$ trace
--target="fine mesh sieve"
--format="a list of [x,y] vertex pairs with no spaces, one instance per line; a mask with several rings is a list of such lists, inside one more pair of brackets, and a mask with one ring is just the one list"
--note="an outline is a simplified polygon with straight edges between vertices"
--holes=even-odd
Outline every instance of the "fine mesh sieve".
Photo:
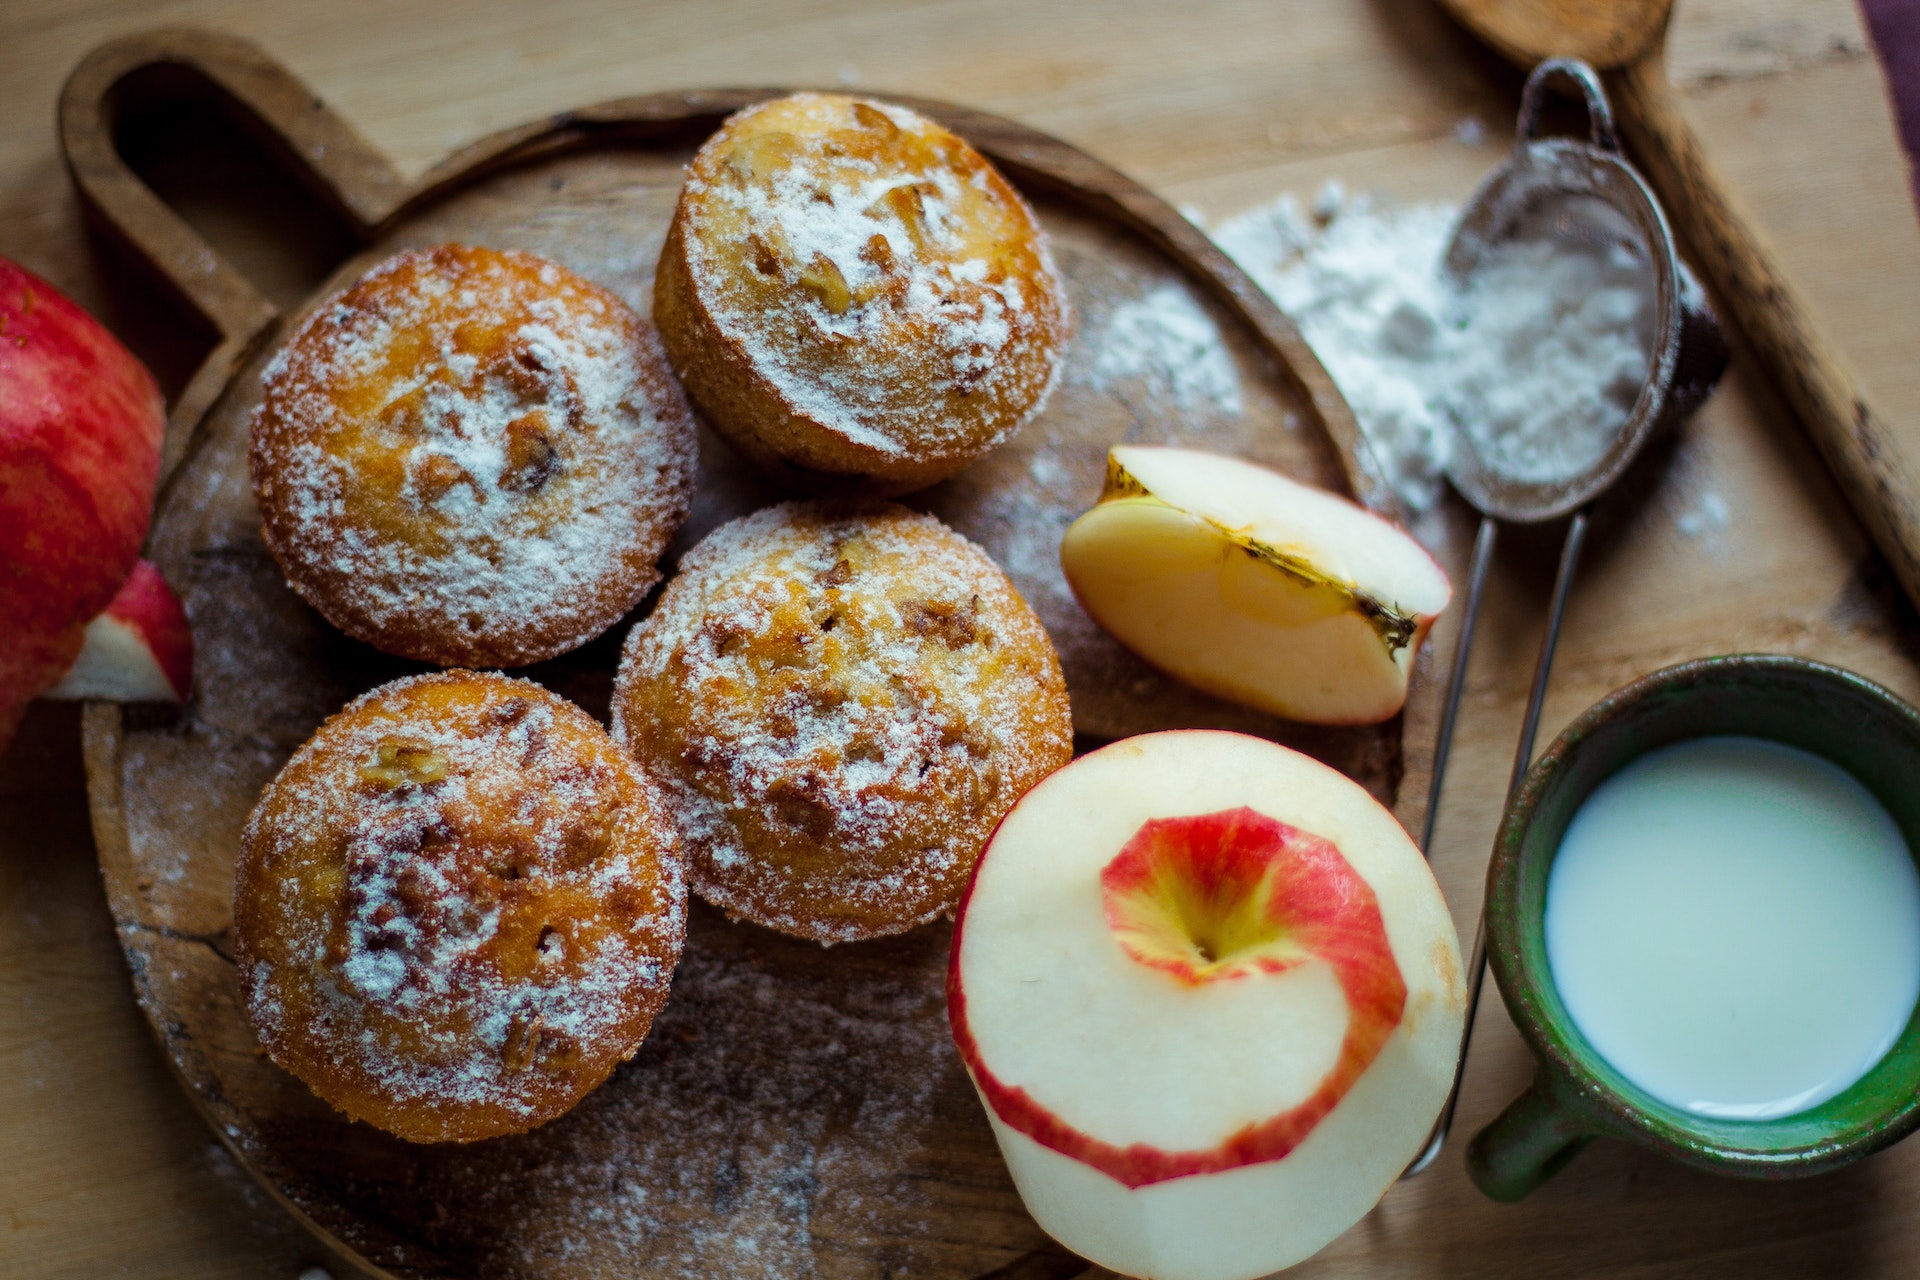
[[[1541,63],[1527,79],[1518,119],[1516,144],[1508,159],[1483,183],[1462,213],[1442,265],[1462,291],[1505,245],[1527,240],[1552,240],[1590,250],[1597,246],[1623,249],[1642,261],[1655,304],[1646,379],[1612,436],[1579,469],[1545,479],[1514,476],[1483,454],[1471,430],[1458,430],[1446,473],[1455,490],[1482,515],[1472,560],[1468,595],[1436,747],[1421,848],[1431,854],[1443,778],[1465,681],[1467,659],[1500,521],[1534,525],[1570,515],[1507,793],[1509,802],[1529,764],[1562,618],[1593,502],[1623,474],[1652,438],[1682,420],[1704,401],[1728,363],[1728,346],[1703,292],[1678,258],[1667,220],[1651,190],[1620,153],[1609,103],[1596,73],[1584,63],[1558,58]],[[1485,926],[1482,914],[1469,963],[1466,1019],[1452,1090],[1424,1151],[1406,1170],[1409,1177],[1433,1163],[1450,1131],[1485,972]],[[1539,136],[1547,90],[1556,82],[1566,83],[1584,100],[1588,123],[1587,140]]]

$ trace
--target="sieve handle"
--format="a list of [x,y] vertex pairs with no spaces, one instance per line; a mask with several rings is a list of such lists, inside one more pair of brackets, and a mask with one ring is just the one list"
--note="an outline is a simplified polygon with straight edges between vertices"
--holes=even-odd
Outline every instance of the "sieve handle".
[[[1509,805],[1531,764],[1539,722],[1568,598],[1588,529],[1590,508],[1582,508],[1571,516],[1564,539],[1542,639],[1507,792]],[[1465,976],[1467,985],[1465,1015],[1450,1092],[1423,1150],[1402,1174],[1403,1179],[1421,1173],[1435,1161],[1446,1141],[1455,1116],[1486,973],[1487,952],[1484,896]],[[1469,600],[1469,615],[1460,645],[1448,715],[1444,721],[1437,762],[1444,760],[1452,728],[1452,716],[1465,682],[1465,653],[1494,541],[1495,520],[1484,515],[1476,547],[1474,580]],[[1431,858],[1431,843],[1439,800],[1440,773],[1436,769],[1429,801],[1429,814],[1423,850]]]
[[1540,115],[1548,89],[1557,81],[1569,82],[1584,101],[1588,117],[1589,142],[1597,149],[1617,153],[1620,149],[1611,105],[1599,76],[1586,62],[1565,58],[1552,58],[1541,62],[1529,75],[1525,84],[1516,128],[1520,143],[1535,141],[1540,135]]

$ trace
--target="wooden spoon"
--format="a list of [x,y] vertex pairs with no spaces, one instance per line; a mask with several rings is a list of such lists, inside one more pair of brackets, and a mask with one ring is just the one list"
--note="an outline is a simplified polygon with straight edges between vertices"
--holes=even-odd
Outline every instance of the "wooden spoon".
[[1742,333],[1779,392],[1795,410],[1847,498],[1915,605],[1920,607],[1920,483],[1889,427],[1870,409],[1769,248],[1710,166],[1699,143],[1678,111],[1664,65],[1663,41],[1672,0],[1439,0],[1448,11],[1503,55],[1525,69],[1548,57],[1579,58],[1602,72],[1623,133],[1721,306]]

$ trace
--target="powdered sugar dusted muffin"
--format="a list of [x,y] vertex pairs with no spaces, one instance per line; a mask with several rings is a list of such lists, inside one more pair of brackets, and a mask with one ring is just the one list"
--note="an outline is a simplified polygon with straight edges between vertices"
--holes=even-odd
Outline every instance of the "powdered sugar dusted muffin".
[[691,416],[650,326],[615,297],[554,263],[520,252],[446,245],[399,253],[314,311],[266,370],[263,400],[253,418],[249,465],[269,547],[296,590],[344,632],[389,652],[446,665],[520,665],[563,653],[598,635],[635,605],[658,579],[657,558],[690,509],[696,446]]
[[684,859],[671,817],[647,776],[588,714],[537,685],[500,676],[457,671],[403,679],[374,690],[329,719],[266,788],[244,831],[234,895],[237,963],[249,1019],[271,1057],[341,1111],[415,1142],[470,1141],[528,1129],[564,1113],[635,1052],[665,1001],[684,935]]
[[737,112],[699,151],[692,164],[658,265],[653,312],[673,361],[697,408],[741,451],[788,484],[815,492],[901,493],[947,476],[998,445],[1042,405],[1058,369],[1068,329],[1064,292],[1033,211],[985,159],[947,129],[899,105],[833,95],[799,94]]
[[987,554],[933,518],[898,507],[812,502],[771,507],[722,527],[689,553],[655,609],[628,637],[613,697],[613,734],[660,778],[688,844],[693,889],[731,915],[821,943],[898,933],[953,908],[991,828],[1024,791],[1071,757],[1071,719],[1061,668],[1044,628]]

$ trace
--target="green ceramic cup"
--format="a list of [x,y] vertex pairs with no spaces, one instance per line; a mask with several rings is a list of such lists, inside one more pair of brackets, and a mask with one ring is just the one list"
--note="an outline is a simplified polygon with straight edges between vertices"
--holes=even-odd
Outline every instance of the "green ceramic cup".
[[1483,1193],[1509,1202],[1528,1196],[1597,1136],[1628,1140],[1709,1172],[1773,1180],[1826,1172],[1888,1146],[1920,1127],[1920,1016],[1912,1017],[1887,1057],[1845,1091],[1809,1111],[1765,1121],[1717,1120],[1672,1108],[1636,1087],[1595,1052],[1572,1022],[1551,980],[1543,929],[1548,873],[1563,834],[1579,805],[1600,782],[1646,751],[1693,737],[1729,734],[1769,738],[1826,757],[1853,773],[1890,811],[1914,851],[1920,843],[1920,712],[1863,677],[1812,661],[1777,655],[1735,655],[1690,662],[1660,670],[1608,696],[1577,719],[1531,767],[1499,830],[1489,871],[1486,922],[1491,969],[1512,1017],[1536,1058],[1535,1083],[1471,1141],[1467,1169]]

